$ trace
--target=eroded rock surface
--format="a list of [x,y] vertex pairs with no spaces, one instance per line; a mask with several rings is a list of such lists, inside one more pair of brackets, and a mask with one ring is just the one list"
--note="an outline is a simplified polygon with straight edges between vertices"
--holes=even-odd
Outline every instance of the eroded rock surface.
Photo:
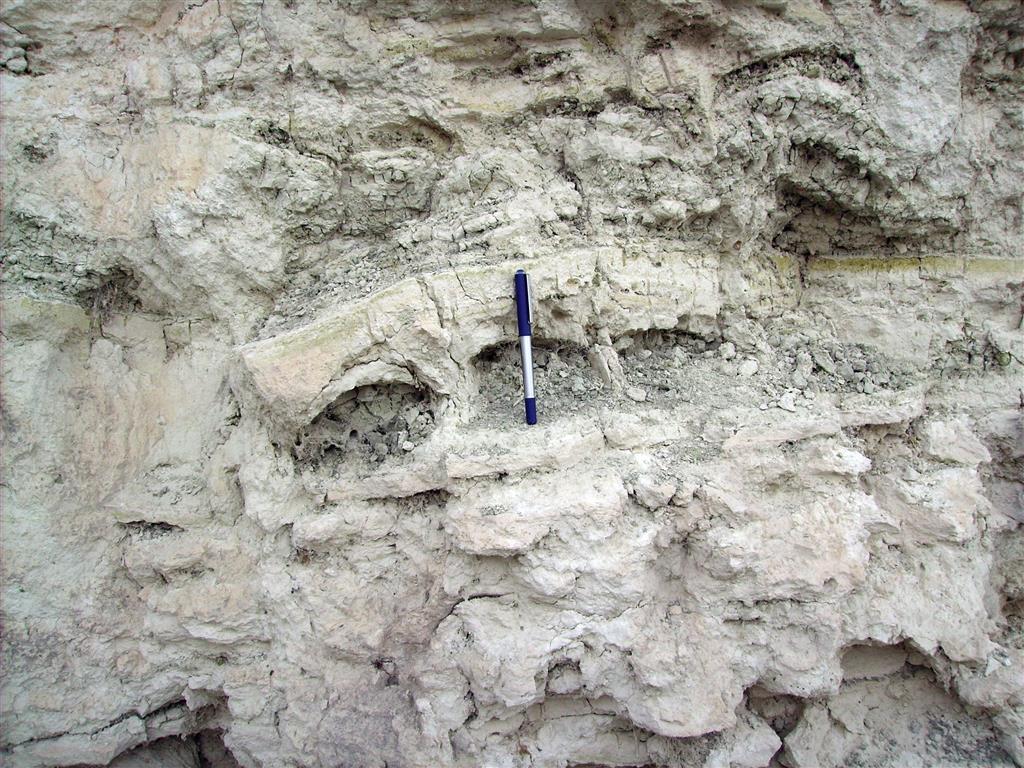
[[[699,766],[1024,766],[1024,8],[1007,0],[512,2],[116,1],[65,4],[12,0],[0,12],[3,112],[3,763],[13,767],[70,766]],[[510,277],[521,266],[532,274],[540,425],[523,426]]]

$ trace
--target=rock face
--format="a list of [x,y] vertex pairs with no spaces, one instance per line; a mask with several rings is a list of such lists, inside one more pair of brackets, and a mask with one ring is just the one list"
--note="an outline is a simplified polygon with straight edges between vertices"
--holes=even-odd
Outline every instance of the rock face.
[[[1024,766],[1024,7],[1008,0],[751,0],[461,2],[262,0],[50,2],[9,0],[1,12],[3,115],[3,764],[11,766],[538,766]],[[511,289],[516,267],[532,274],[540,425],[523,425]]]

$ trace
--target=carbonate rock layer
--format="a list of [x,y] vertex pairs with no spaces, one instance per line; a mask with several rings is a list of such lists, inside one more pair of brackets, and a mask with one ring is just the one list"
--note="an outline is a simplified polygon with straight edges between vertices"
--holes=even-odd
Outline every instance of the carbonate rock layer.
[[[251,0],[7,0],[0,12],[3,166],[3,608],[2,751],[7,766],[431,767],[698,766],[705,768],[1024,765],[1024,7],[1016,0],[543,0],[498,2]],[[539,426],[523,425],[511,276],[520,267],[531,273]]]

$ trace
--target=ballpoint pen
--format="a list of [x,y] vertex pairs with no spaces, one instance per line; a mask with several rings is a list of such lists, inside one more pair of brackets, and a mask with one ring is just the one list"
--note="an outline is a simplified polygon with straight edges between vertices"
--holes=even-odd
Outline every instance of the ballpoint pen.
[[515,274],[514,283],[523,380],[526,423],[532,425],[537,424],[536,401],[534,391],[531,339],[532,334],[531,327],[532,315],[528,275],[520,268]]

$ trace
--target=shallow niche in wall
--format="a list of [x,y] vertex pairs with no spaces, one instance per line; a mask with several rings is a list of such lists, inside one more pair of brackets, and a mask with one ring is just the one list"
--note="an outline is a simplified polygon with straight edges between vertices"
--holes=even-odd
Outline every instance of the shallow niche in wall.
[[[110,768],[239,768],[239,764],[224,743],[222,732],[218,729],[207,729],[194,734],[179,736],[169,736],[145,743],[121,754],[109,764]],[[94,768],[85,764],[74,768]]]
[[[588,357],[589,350],[583,346],[566,340],[535,337],[532,342],[535,390],[538,398],[538,407],[543,409],[549,419],[585,410],[595,404],[605,387]],[[502,423],[511,418],[520,419],[523,405],[522,368],[518,341],[509,341],[487,347],[474,357],[472,363],[478,390],[473,400],[474,420]]]
[[322,473],[333,474],[344,464],[360,464],[371,467],[390,461],[400,460],[428,438],[434,429],[443,404],[440,398],[427,387],[402,383],[382,383],[361,386],[343,393],[331,403],[309,424],[296,435],[293,454],[300,466]]

